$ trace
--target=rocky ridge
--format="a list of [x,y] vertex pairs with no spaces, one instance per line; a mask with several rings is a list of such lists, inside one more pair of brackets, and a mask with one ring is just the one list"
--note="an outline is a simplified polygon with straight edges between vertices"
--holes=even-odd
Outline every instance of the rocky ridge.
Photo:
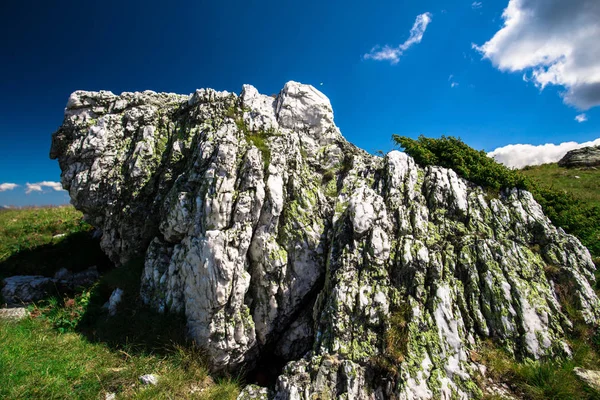
[[481,393],[476,381],[482,370],[473,356],[482,340],[490,339],[516,356],[534,358],[571,352],[564,336],[572,325],[561,307],[559,295],[567,294],[583,320],[596,326],[600,318],[600,302],[592,288],[594,266],[588,251],[572,236],[553,226],[528,192],[510,189],[494,199],[450,170],[435,167],[421,168],[406,154],[394,150],[381,159],[348,144],[334,123],[330,101],[313,87],[290,81],[275,98],[259,94],[253,86],[245,85],[240,95],[203,88],[189,96],[151,93],[74,92],[68,101],[63,124],[53,136],[51,156],[60,160],[62,184],[89,222],[102,229],[101,246],[118,265],[141,255],[145,257],[141,296],[159,311],[185,313],[190,334],[208,353],[214,370],[250,367],[263,359],[274,358],[287,362],[271,391],[249,386],[242,395],[251,398],[304,399],[316,398],[377,399],[469,398]]

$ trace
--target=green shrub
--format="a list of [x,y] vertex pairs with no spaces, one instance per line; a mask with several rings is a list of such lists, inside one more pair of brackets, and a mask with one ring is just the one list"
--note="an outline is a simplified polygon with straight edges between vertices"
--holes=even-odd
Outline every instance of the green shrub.
[[393,140],[422,167],[434,165],[452,169],[464,178],[497,194],[503,189],[518,188],[530,191],[536,200],[542,207],[545,213],[556,226],[562,227],[565,231],[574,235],[588,248],[593,256],[600,256],[600,207],[594,203],[575,198],[572,194],[547,187],[528,177],[518,170],[510,169],[498,163],[483,151],[476,151],[457,138],[443,136],[438,139],[427,138],[421,135],[417,140],[402,136],[394,135]]
[[89,290],[70,298],[59,299],[55,297],[49,299],[41,302],[40,305],[29,307],[30,312],[34,315],[39,315],[44,319],[48,320],[54,328],[63,333],[74,331],[78,326],[83,316],[87,310],[91,295]]

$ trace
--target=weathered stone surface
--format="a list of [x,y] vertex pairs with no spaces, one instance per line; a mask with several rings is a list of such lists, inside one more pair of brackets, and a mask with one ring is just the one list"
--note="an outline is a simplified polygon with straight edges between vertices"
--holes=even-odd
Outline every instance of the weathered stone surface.
[[54,280],[58,283],[72,289],[76,289],[78,287],[83,287],[91,285],[99,279],[99,274],[97,269],[94,265],[86,270],[74,273],[64,268],[62,268],[54,274]]
[[596,391],[600,392],[600,371],[591,370],[587,370],[582,368],[576,367],[573,372],[584,382],[590,387]]
[[146,374],[139,377],[140,382],[144,385],[157,385],[158,383],[158,376],[157,376],[153,374]]
[[113,316],[116,315],[118,306],[120,303],[122,299],[124,292],[121,288],[117,288],[115,289],[114,289],[108,301],[104,306],[108,311],[109,316]]
[[55,276],[52,278],[41,276],[28,276],[22,275],[5,278],[2,282],[3,287],[1,293],[5,302],[9,304],[17,304],[28,303],[41,300],[51,295],[55,295],[60,294],[64,291],[70,291],[82,286],[88,286],[95,282],[100,276],[95,266],[81,272],[73,273],[63,268],[56,272]]
[[27,308],[23,307],[10,307],[6,308],[0,308],[0,319],[20,320],[27,317],[29,314]]
[[600,166],[600,146],[590,146],[582,148],[569,151],[558,163],[559,166],[571,168],[572,167],[593,167]]
[[236,400],[268,400],[270,397],[269,389],[255,385],[247,385],[241,392],[238,396]]
[[[573,237],[552,226],[529,192],[510,190],[491,200],[480,188],[458,177],[453,171],[436,167],[420,168],[406,155],[395,150],[383,158],[372,156],[346,142],[333,122],[333,112],[327,98],[311,86],[289,82],[275,99],[261,94],[247,84],[240,95],[201,89],[190,96],[150,93],[75,92],[69,100],[63,125],[53,137],[52,156],[59,159],[63,183],[74,203],[103,233],[101,247],[121,265],[139,254],[145,257],[141,295],[145,302],[163,312],[185,312],[191,336],[207,351],[214,369],[249,367],[260,357],[274,354],[290,361],[276,382],[275,399],[345,398],[350,399],[386,399],[467,398],[481,393],[472,379],[480,370],[468,357],[482,339],[492,338],[519,358],[569,353],[564,332],[571,326],[558,301],[557,290],[568,291],[584,321],[596,325],[600,317],[600,302],[592,288],[594,266],[588,251]],[[406,321],[402,329],[405,345],[392,371],[382,370],[382,360],[389,356],[385,338],[400,313]]]
[[55,281],[54,279],[41,276],[13,276],[3,280],[3,285],[1,293],[4,301],[9,304],[17,304],[28,303],[40,300],[55,292]]

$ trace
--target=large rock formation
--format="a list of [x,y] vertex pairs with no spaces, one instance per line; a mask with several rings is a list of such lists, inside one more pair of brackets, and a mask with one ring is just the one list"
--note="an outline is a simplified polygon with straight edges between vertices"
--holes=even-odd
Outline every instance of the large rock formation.
[[600,146],[590,146],[569,151],[558,163],[559,166],[564,167],[570,168],[575,167],[591,167],[600,166]]
[[[569,353],[565,333],[571,325],[560,304],[556,291],[567,292],[577,312],[590,325],[600,320],[600,303],[592,287],[594,265],[587,250],[573,237],[554,227],[528,192],[511,190],[494,199],[449,169],[419,167],[405,154],[394,150],[383,158],[372,156],[348,143],[334,124],[329,99],[312,87],[289,81],[276,98],[259,94],[253,86],[244,86],[241,95],[200,89],[190,96],[151,93],[74,92],[69,99],[62,127],[54,134],[51,155],[60,161],[63,186],[69,191],[73,204],[103,231],[102,246],[114,261],[123,264],[136,255],[146,256],[141,295],[146,302],[161,311],[186,313],[190,335],[209,353],[214,370],[250,366],[262,357],[288,361],[272,392],[277,399],[339,398],[356,399],[385,399],[467,398],[480,392],[473,379],[480,373],[473,354],[482,340],[490,338],[520,358]],[[266,391],[246,390],[266,396]]]

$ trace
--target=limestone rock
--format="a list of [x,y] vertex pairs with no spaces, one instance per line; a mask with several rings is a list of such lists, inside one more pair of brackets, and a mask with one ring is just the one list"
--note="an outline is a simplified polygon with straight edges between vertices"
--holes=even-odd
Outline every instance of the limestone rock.
[[114,316],[117,312],[117,308],[121,301],[123,296],[124,292],[122,289],[118,288],[114,289],[109,298],[108,302],[104,306],[108,311],[109,316]]
[[569,151],[558,163],[559,166],[564,167],[593,167],[600,166],[600,146],[591,146],[582,148]]
[[[407,155],[394,150],[381,159],[348,144],[334,124],[330,100],[311,86],[289,81],[276,98],[262,95],[252,86],[244,85],[241,95],[202,88],[189,96],[151,93],[74,92],[70,97],[62,127],[53,136],[51,155],[60,161],[62,186],[69,190],[72,202],[102,232],[101,247],[120,265],[137,256],[145,256],[141,295],[145,302],[161,312],[185,313],[190,334],[208,355],[214,370],[250,368],[262,358],[276,356],[289,361],[276,381],[274,399],[344,398],[349,399],[433,399],[468,398],[482,394],[473,381],[480,368],[468,356],[485,339],[490,338],[516,356],[534,358],[570,353],[564,332],[572,326],[560,305],[556,292],[567,289],[576,309],[587,323],[597,325],[600,319],[600,302],[593,289],[595,267],[588,252],[576,238],[553,226],[528,191],[508,190],[491,200],[482,189],[446,169],[435,167],[421,168]],[[403,338],[402,357],[391,360],[385,335],[398,329]]]
[[35,302],[53,295],[61,294],[63,290],[70,291],[82,286],[88,286],[95,282],[99,277],[96,267],[92,267],[88,269],[77,273],[72,273],[64,268],[57,271],[54,277],[50,278],[42,276],[13,276],[4,279],[1,294],[5,302],[9,304],[18,304]]
[[9,307],[7,308],[0,308],[0,319],[20,320],[25,318],[30,315],[26,307]]
[[582,368],[576,367],[573,372],[584,382],[590,387],[596,391],[600,392],[600,371],[591,370],[587,370]]
[[99,274],[96,267],[92,266],[86,270],[74,273],[70,271],[69,272],[66,268],[62,268],[54,274],[54,279],[56,282],[66,286],[72,290],[76,289],[78,287],[83,287],[91,285],[99,279]]
[[247,385],[238,396],[236,400],[269,400],[270,396],[269,389],[255,385]]
[[146,374],[139,377],[140,382],[144,385],[157,385],[158,383],[158,376],[157,376],[153,374]]
[[4,279],[1,294],[5,302],[9,304],[15,304],[28,303],[40,300],[55,292],[55,281],[51,278],[40,276],[13,276]]

